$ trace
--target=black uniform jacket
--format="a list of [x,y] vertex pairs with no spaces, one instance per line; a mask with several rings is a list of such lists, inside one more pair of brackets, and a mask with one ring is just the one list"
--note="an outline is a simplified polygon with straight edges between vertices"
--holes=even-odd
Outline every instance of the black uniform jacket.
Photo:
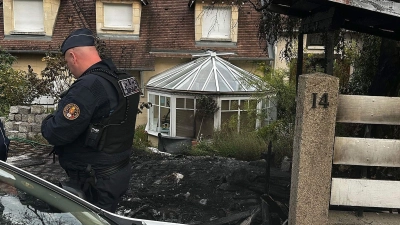
[[5,161],[6,161],[8,152],[8,149],[10,142],[5,133],[5,131],[2,123],[0,120],[0,160]]
[[51,144],[56,146],[56,152],[59,156],[60,165],[65,169],[69,169],[73,170],[86,168],[87,164],[91,164],[95,168],[103,168],[121,161],[130,156],[130,149],[121,153],[109,154],[91,149],[84,146],[89,124],[98,122],[103,118],[110,116],[118,103],[118,93],[110,82],[96,74],[86,73],[94,68],[100,68],[113,71],[117,70],[111,61],[103,60],[89,68],[83,75],[76,80],[59,102],[57,111],[43,120],[41,129],[43,137]]

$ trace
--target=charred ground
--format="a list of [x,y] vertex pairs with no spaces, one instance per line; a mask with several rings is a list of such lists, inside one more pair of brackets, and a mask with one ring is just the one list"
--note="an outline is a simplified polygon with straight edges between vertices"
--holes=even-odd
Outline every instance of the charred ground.
[[[261,224],[262,219],[261,212],[261,197],[266,191],[266,162],[262,160],[248,162],[236,160],[231,158],[200,156],[168,155],[155,154],[140,150],[135,150],[132,155],[131,160],[133,167],[133,173],[130,187],[117,209],[117,213],[125,216],[152,220],[165,221],[189,224],[231,224],[229,225],[240,224],[247,220],[246,224]],[[51,182],[56,183],[60,180],[66,179],[66,174],[61,170],[57,162],[53,164],[52,158],[48,154],[52,148],[13,141],[11,147],[10,157],[13,164],[22,168]],[[284,204],[288,204],[290,187],[290,175],[275,168],[271,168],[270,189],[270,195]]]

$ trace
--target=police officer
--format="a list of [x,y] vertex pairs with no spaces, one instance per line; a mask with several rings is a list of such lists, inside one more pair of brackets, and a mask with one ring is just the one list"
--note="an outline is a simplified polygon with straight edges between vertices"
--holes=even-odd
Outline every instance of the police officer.
[[51,144],[55,146],[54,151],[58,156],[60,164],[69,176],[69,183],[77,184],[84,193],[86,199],[94,205],[114,213],[121,196],[127,191],[131,173],[131,167],[129,160],[133,139],[140,92],[137,82],[133,76],[118,71],[111,60],[102,60],[95,46],[95,37],[89,29],[83,28],[74,31],[65,39],[60,49],[73,76],[77,79],[59,101],[57,111],[43,120],[41,129],[43,137]]
[[8,150],[10,142],[6,135],[5,136],[5,131],[1,119],[0,121],[0,160],[5,161],[7,160]]

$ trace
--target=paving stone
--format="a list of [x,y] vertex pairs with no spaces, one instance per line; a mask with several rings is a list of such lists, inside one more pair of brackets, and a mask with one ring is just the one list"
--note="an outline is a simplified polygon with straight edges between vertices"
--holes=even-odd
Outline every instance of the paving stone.
[[27,139],[27,133],[18,132],[17,134],[17,138],[26,139]]
[[15,114],[14,119],[16,121],[21,121],[22,119],[22,115],[20,114]]
[[28,132],[27,137],[29,140],[33,140],[37,137],[38,133],[34,132]]
[[26,122],[28,121],[28,114],[21,114],[21,121]]
[[18,113],[18,106],[11,106],[10,108],[10,112],[11,114],[15,114]]
[[10,121],[8,121],[4,123],[4,127],[6,131],[9,131],[14,130],[14,122]]
[[18,136],[16,135],[20,132],[13,130],[11,130],[7,131],[6,129],[6,134],[8,138],[14,138]]
[[17,106],[18,110],[18,112],[16,113],[23,114],[29,114],[31,110],[32,109],[28,106]]
[[31,132],[31,126],[30,124],[26,122],[22,122],[19,126],[19,127],[18,131],[26,133]]
[[41,124],[45,117],[46,117],[50,114],[37,114],[39,115],[35,115],[35,122],[39,124]]
[[39,124],[33,123],[35,124],[31,124],[32,130],[32,132],[41,133],[41,124]]
[[8,120],[11,121],[15,120],[15,114],[11,113],[8,115]]
[[33,114],[28,114],[27,117],[28,117],[27,120],[28,123],[34,123],[35,121],[35,115]]
[[31,114],[42,114],[46,111],[45,110],[44,106],[40,105],[32,105],[31,108]]

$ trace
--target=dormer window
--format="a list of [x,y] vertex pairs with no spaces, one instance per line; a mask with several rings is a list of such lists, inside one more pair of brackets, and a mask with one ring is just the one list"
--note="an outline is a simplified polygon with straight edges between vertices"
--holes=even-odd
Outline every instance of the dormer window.
[[220,39],[231,40],[231,26],[232,8],[228,6],[229,7],[206,6],[208,7],[203,7],[202,24],[202,39]]
[[4,33],[5,39],[22,40],[42,40],[50,41],[54,30],[54,26],[60,5],[60,0],[3,0],[3,11]]
[[132,4],[120,4],[108,3],[104,3],[104,28],[106,28],[113,29],[111,28],[119,29],[123,29],[132,30],[133,28],[133,13]]
[[18,32],[19,33],[27,33],[44,32],[44,21],[43,4],[43,0],[14,0],[13,3],[14,27],[14,33]]
[[140,26],[141,20],[141,15],[142,7],[148,4],[148,2],[144,0],[126,0],[122,1],[118,0],[96,0],[96,28],[97,34],[100,38],[109,39],[119,40],[134,39],[139,39]]
[[237,42],[238,32],[238,19],[239,15],[238,10],[238,6],[227,2],[223,3],[223,2],[217,4],[212,1],[198,1],[197,3],[189,2],[189,6],[195,6],[195,40],[197,46],[208,46],[235,47]]

